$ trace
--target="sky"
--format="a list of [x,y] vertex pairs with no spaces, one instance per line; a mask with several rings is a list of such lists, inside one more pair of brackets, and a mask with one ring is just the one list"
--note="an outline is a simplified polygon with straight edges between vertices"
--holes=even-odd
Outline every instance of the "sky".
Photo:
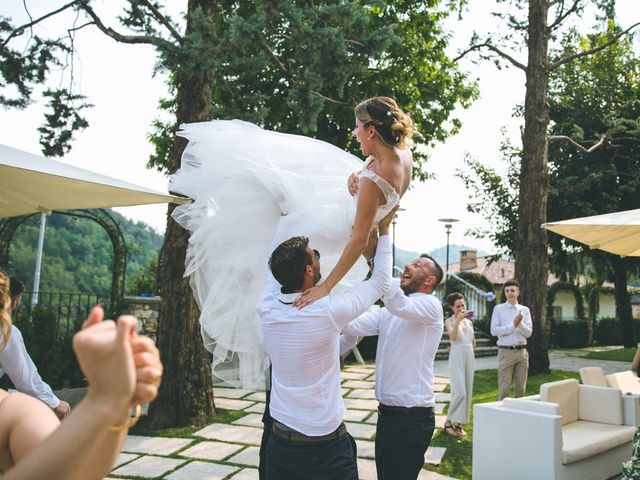
[[[126,45],[118,44],[93,28],[85,28],[76,32],[77,53],[73,61],[73,77],[80,92],[88,97],[94,107],[84,112],[91,126],[76,135],[71,152],[59,160],[160,191],[166,192],[168,179],[157,171],[146,169],[146,163],[153,149],[147,138],[157,114],[158,99],[167,95],[162,75],[153,76],[155,53],[149,45]],[[503,168],[499,155],[502,127],[514,142],[518,142],[520,121],[512,118],[513,107],[525,100],[525,72],[512,68],[497,70],[492,62],[473,63],[463,58],[459,67],[479,82],[480,98],[467,110],[458,109],[453,113],[464,124],[459,133],[429,151],[428,171],[434,174],[435,179],[422,183],[415,182],[403,198],[396,226],[396,246],[413,251],[430,251],[446,244],[445,227],[440,218],[454,218],[459,220],[451,229],[450,244],[461,244],[491,252],[495,249],[488,239],[476,239],[467,234],[468,229],[486,226],[486,219],[467,212],[468,196],[462,181],[455,176],[455,171],[463,166],[466,153],[499,170]],[[0,110],[0,143],[40,155],[37,128],[42,124],[44,103],[37,101],[24,110]],[[452,19],[446,25],[452,34],[450,50],[452,56],[468,43],[474,27],[496,28],[484,1],[474,0],[462,20]],[[129,218],[146,222],[162,234],[166,226],[166,205],[116,208],[120,213]],[[624,28],[640,20],[637,0],[618,0],[618,18]],[[26,18],[21,0],[4,2],[2,14],[13,18],[15,23],[22,23]],[[62,2],[35,0],[27,3],[33,17],[38,17]],[[59,22],[46,22],[36,28],[39,33],[54,32],[61,27]],[[98,13],[115,9],[114,3],[103,0],[95,3]],[[519,61],[526,64],[526,51],[513,52]],[[172,8],[184,8],[185,2],[171,1]],[[585,19],[584,26],[592,26],[593,22]]]

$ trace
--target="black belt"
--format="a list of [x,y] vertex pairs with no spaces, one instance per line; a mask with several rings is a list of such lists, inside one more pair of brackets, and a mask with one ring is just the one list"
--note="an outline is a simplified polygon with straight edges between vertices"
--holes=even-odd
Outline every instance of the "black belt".
[[526,345],[518,345],[514,346],[498,346],[499,349],[515,350],[519,350],[527,348],[526,347]]
[[407,415],[413,413],[425,412],[426,413],[432,411],[434,407],[410,407],[388,406],[383,404],[379,404],[378,408],[379,412],[389,415]]
[[291,441],[306,442],[321,442],[336,439],[344,436],[348,433],[346,427],[343,422],[336,430],[328,434],[321,436],[309,436],[293,430],[284,430],[278,427],[274,421],[272,428],[273,433],[277,436]]

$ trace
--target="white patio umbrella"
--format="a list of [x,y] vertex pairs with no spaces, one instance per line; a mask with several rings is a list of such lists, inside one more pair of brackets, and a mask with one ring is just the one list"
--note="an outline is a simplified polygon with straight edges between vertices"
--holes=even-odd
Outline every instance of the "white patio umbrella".
[[26,152],[0,144],[0,218],[22,215],[41,212],[46,213],[57,210],[100,208],[161,203],[184,203],[190,200],[153,190],[77,167]]
[[0,218],[37,213],[41,213],[41,220],[34,283],[34,303],[37,303],[46,215],[56,210],[100,208],[161,203],[187,203],[189,199],[170,195],[60,162],[0,144]]
[[542,227],[571,239],[587,245],[592,249],[597,249],[623,256],[640,256],[640,209],[636,209],[613,213],[572,219],[563,221],[546,223]]

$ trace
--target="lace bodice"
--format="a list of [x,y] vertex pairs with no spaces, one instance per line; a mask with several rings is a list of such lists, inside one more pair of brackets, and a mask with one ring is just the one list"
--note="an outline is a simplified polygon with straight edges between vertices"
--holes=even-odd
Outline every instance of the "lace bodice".
[[377,225],[400,201],[400,196],[393,186],[384,179],[371,170],[363,168],[359,175],[359,179],[367,178],[373,181],[381,190],[386,200],[385,204],[379,206],[374,223]]

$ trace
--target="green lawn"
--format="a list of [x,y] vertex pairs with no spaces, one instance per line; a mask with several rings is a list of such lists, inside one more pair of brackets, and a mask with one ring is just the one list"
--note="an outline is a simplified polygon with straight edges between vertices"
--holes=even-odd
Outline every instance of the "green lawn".
[[585,356],[585,358],[607,360],[628,362],[630,364],[632,361],[636,351],[636,347],[632,348],[621,348],[612,350],[600,351],[594,351],[588,352]]
[[[472,449],[473,427],[472,422],[464,427],[468,434],[467,437],[461,438],[452,437],[444,433],[441,429],[437,429],[430,446],[444,447],[448,448],[440,466],[426,466],[430,470],[459,479],[472,479]],[[483,370],[475,372],[473,404],[490,402],[498,400],[498,393],[497,370]],[[526,390],[526,395],[538,394],[541,384],[548,382],[570,378],[580,379],[577,372],[553,370],[548,374],[529,377]]]

